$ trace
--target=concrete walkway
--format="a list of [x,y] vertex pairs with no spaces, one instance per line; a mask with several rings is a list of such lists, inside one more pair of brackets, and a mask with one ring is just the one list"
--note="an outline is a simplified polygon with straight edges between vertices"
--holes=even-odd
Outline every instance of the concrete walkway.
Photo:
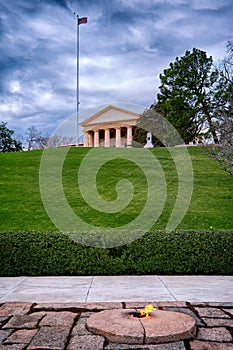
[[233,276],[168,276],[150,275],[148,276],[84,276],[40,277],[0,277],[0,302],[15,301],[41,303],[50,303],[83,302],[87,303],[106,302],[116,302],[175,301],[198,302],[233,302]]

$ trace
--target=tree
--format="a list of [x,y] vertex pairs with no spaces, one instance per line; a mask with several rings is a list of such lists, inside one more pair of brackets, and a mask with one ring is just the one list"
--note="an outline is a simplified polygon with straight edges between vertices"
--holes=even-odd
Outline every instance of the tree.
[[26,140],[28,144],[28,150],[35,149],[44,149],[48,140],[48,137],[46,137],[42,136],[40,131],[33,125],[27,129],[26,134]]
[[180,135],[174,127],[162,114],[157,105],[155,106],[152,105],[150,108],[145,110],[139,118],[136,125],[136,130],[134,136],[132,145],[137,147],[135,141],[141,144],[145,144],[146,136],[147,132],[152,132],[152,142],[155,147],[159,147],[163,146],[170,147],[178,145],[183,144],[183,141]]
[[26,140],[28,144],[28,150],[42,149],[47,148],[55,148],[63,146],[68,146],[75,144],[75,140],[73,136],[67,136],[59,135],[55,134],[49,137],[48,135],[46,136],[42,136],[41,131],[40,131],[34,126],[32,126],[27,129],[26,133],[27,137]]
[[185,56],[176,59],[174,63],[170,63],[169,68],[164,70],[163,74],[160,74],[161,84],[159,88],[160,92],[157,96],[158,98],[158,106],[153,105],[153,108],[159,108],[165,117],[172,123],[186,143],[192,140],[195,136],[201,132],[203,125],[207,126],[213,138],[215,143],[219,142],[216,129],[216,125],[214,119],[215,87],[219,78],[219,74],[217,70],[213,68],[213,60],[211,56],[207,57],[207,53],[195,48],[191,51],[186,51]]
[[64,136],[55,134],[52,136],[48,137],[48,139],[45,145],[47,149],[48,148],[55,148],[63,146],[70,146],[75,144],[75,138],[72,136]]
[[[152,142],[155,148],[156,147],[165,146],[162,142],[163,136],[161,136],[163,134],[161,129],[164,127],[163,122],[163,118],[162,114],[158,111],[156,111],[152,104],[152,106],[148,109],[147,109],[142,113],[137,121],[136,126],[135,132],[134,133],[132,146],[135,147],[139,147],[140,144],[142,148],[146,143],[147,133],[150,132],[152,133]],[[154,136],[156,135],[160,136],[160,139],[158,137]]]
[[12,137],[14,133],[14,131],[9,129],[5,126],[8,124],[3,122],[1,123],[0,124],[0,153],[9,152],[13,152],[22,151],[22,146],[21,142],[18,141]]
[[227,42],[226,48],[228,53],[218,66],[218,68],[220,75],[219,83],[217,87],[216,97],[218,102],[216,106],[216,118],[218,127],[218,131],[220,136],[220,144],[232,146],[233,144],[233,136],[232,138],[233,130],[233,77],[232,73],[233,65],[233,40]]
[[226,49],[227,47],[227,54],[225,58],[218,64],[218,68],[220,75],[219,83],[216,90],[216,111],[215,113],[216,123],[219,135],[219,143],[218,147],[208,147],[209,152],[213,158],[219,162],[222,169],[226,171],[233,177],[233,82],[231,74],[233,65],[233,40],[227,42]]

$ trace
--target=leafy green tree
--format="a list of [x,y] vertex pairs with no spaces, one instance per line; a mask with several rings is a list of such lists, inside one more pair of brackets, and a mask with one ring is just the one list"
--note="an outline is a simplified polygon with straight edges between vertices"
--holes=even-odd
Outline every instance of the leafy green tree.
[[152,133],[152,142],[154,147],[171,146],[179,145],[183,143],[183,141],[176,129],[162,114],[157,105],[153,106],[153,104],[150,108],[145,110],[139,118],[136,125],[136,129],[133,140],[133,147],[134,145],[134,141],[136,141],[142,144],[145,144],[147,131]]
[[194,48],[191,52],[187,50],[183,57],[179,58],[177,57],[174,63],[170,63],[169,68],[164,70],[163,74],[160,74],[161,84],[159,88],[158,101],[158,106],[163,114],[175,127],[185,142],[189,142],[199,133],[204,125],[208,127],[215,143],[218,143],[218,139],[214,117],[215,88],[219,78],[219,74],[217,70],[213,68],[213,61],[212,56],[208,57],[205,51]]
[[12,137],[14,133],[14,131],[9,129],[6,127],[7,123],[1,122],[0,125],[0,153],[9,152],[13,152],[22,151],[22,146],[21,142],[18,141]]
[[146,142],[146,137],[147,131],[145,129],[141,128],[138,126],[137,125],[134,132],[132,146],[136,148],[139,148],[144,146]]
[[146,144],[147,131],[152,133],[152,142],[154,146],[155,147],[159,147],[163,146],[167,143],[162,141],[166,141],[164,138],[164,127],[163,118],[162,114],[158,111],[152,106],[150,108],[145,110],[140,116],[137,122],[132,144],[135,148],[135,141],[143,146]]

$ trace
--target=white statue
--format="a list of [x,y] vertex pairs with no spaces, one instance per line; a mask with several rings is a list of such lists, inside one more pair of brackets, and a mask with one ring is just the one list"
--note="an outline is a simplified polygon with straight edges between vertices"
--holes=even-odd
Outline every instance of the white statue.
[[152,135],[149,131],[149,133],[147,133],[147,142],[145,146],[143,147],[146,148],[153,148],[154,146],[152,142]]

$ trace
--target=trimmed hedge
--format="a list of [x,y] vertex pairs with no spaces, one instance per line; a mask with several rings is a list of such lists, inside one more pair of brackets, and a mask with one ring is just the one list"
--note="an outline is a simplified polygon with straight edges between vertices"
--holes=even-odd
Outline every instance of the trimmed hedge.
[[177,231],[169,233],[154,231],[146,234],[132,243],[119,247],[105,249],[99,248],[87,247],[73,241],[66,235],[59,233],[31,232],[1,232],[0,258],[1,262],[0,276],[10,276],[29,275],[33,276],[44,275],[109,275],[144,274],[233,274],[233,232],[219,231]]

